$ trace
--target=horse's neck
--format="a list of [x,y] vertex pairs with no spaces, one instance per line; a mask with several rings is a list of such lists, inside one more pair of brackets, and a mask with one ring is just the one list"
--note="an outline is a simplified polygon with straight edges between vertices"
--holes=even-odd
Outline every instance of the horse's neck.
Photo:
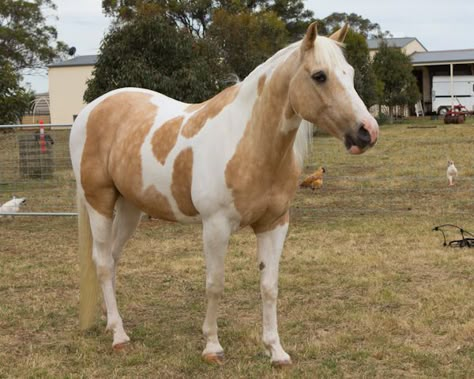
[[250,121],[245,134],[249,134],[248,139],[252,146],[253,153],[261,160],[267,160],[272,162],[272,166],[278,166],[284,161],[293,161],[293,146],[297,130],[301,120],[292,110],[290,106],[288,92],[290,81],[298,63],[298,52],[294,52],[283,62],[270,70],[255,73],[249,86],[253,86],[258,95],[252,106]]

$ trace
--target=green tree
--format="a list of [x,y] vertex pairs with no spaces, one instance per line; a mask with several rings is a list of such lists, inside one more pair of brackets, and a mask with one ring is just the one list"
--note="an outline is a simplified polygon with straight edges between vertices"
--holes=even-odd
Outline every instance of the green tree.
[[20,82],[21,78],[17,71],[16,72],[10,63],[5,60],[0,58],[0,124],[13,124],[18,123],[25,112],[28,108],[33,98],[33,94],[20,86]]
[[209,98],[224,87],[223,81],[228,73],[218,57],[216,48],[206,41],[197,39],[183,29],[179,30],[175,28],[169,20],[154,14],[144,17],[136,18],[124,24],[115,26],[104,39],[101,46],[98,60],[84,96],[84,101],[89,102],[106,92],[117,88],[131,86],[146,88],[160,92],[176,99],[188,102],[198,102]]
[[14,123],[19,121],[28,108],[33,94],[21,86],[22,73],[31,73],[42,68],[66,51],[67,47],[64,43],[57,41],[57,33],[54,27],[47,25],[47,19],[44,13],[47,9],[55,9],[55,5],[49,0],[1,0],[0,6],[0,123]]
[[366,38],[373,37],[378,37],[389,34],[388,32],[382,32],[379,24],[371,22],[370,20],[363,17],[354,13],[349,14],[345,13],[339,13],[335,12],[325,18],[321,20],[321,29],[320,29],[323,34],[329,34],[335,31],[341,27],[346,23],[349,23],[351,30],[358,33],[362,35]]
[[[222,88],[222,83],[235,73],[241,80],[259,64],[283,47],[291,40],[298,38],[312,18],[312,11],[305,10],[303,0],[103,0],[102,4],[105,14],[114,17],[114,28],[107,37],[98,62],[104,68],[96,69],[95,79],[89,82],[89,88],[84,98],[89,101],[107,90],[125,85],[132,85],[154,89],[170,96],[187,101],[195,101],[210,97]],[[126,38],[121,30],[128,30],[133,25],[144,24],[141,20],[157,17],[168,25],[164,34],[157,30],[150,23],[147,38]],[[118,61],[120,56],[118,51],[132,55],[130,58],[122,59],[121,68],[126,74],[113,69],[101,62]],[[135,51],[140,44],[148,47],[139,53]],[[169,59],[177,50],[184,50],[173,59]],[[180,46],[185,39],[192,48]],[[186,58],[178,56],[187,50]],[[107,45],[117,45],[114,51]],[[156,65],[145,63],[157,61]],[[176,70],[176,64],[180,64],[180,69]]]
[[143,16],[160,15],[167,18],[178,28],[185,28],[191,33],[201,38],[206,31],[209,23],[213,4],[212,0],[172,0],[168,1],[156,0],[102,0],[102,6],[106,15],[114,17],[117,23],[130,21]]
[[0,3],[0,56],[10,63],[11,67],[16,71],[25,70],[31,70],[42,68],[67,50],[67,46],[63,43],[57,40],[57,31],[53,26],[47,25],[44,13],[47,9],[56,9],[54,3],[50,0],[2,0]]
[[271,3],[267,5],[267,9],[276,13],[284,23],[287,29],[290,40],[295,41],[301,39],[304,35],[309,24],[314,21],[314,15],[313,11],[305,9],[303,1],[299,0],[274,0],[272,5]]
[[283,21],[289,35],[292,40],[298,39],[306,29],[307,25],[312,21],[313,12],[304,8],[304,0],[195,0],[171,0],[167,1],[157,0],[102,0],[102,6],[106,14],[115,18],[120,22],[129,21],[144,14],[158,13],[169,18],[177,28],[185,28],[195,35],[202,38],[206,36],[209,28],[214,21],[214,12],[222,10],[230,14],[250,13],[263,15],[267,12],[273,12]]
[[356,90],[368,108],[377,102],[376,79],[370,59],[369,51],[366,40],[363,35],[350,29],[345,39],[345,51],[348,62],[352,65],[355,71],[354,80],[354,85]]
[[374,58],[373,65],[376,76],[379,82],[380,94],[378,101],[382,105],[387,105],[389,108],[389,117],[392,122],[393,119],[393,107],[397,105],[411,105],[415,103],[419,100],[420,96],[415,77],[412,72],[412,65],[409,57],[396,48],[389,47],[386,43],[382,43],[377,53]]
[[234,14],[221,9],[214,12],[213,21],[209,28],[208,36],[220,49],[220,55],[226,63],[238,77],[243,79],[259,64],[288,43],[288,34],[283,21],[274,12],[252,13],[249,11],[244,11]]

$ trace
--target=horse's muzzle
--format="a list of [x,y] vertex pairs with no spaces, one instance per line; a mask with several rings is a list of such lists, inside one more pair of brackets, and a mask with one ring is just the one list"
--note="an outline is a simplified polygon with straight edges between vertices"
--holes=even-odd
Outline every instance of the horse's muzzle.
[[378,126],[376,122],[373,126],[369,123],[361,123],[355,133],[351,132],[346,133],[344,139],[344,143],[347,150],[352,154],[360,154],[366,151],[370,147],[374,146],[377,141],[378,135]]

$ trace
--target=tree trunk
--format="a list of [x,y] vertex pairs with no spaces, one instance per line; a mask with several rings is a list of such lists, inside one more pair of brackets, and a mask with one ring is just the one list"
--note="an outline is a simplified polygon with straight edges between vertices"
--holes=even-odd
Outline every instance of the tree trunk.
[[392,124],[393,124],[393,106],[391,105],[389,105],[389,123]]

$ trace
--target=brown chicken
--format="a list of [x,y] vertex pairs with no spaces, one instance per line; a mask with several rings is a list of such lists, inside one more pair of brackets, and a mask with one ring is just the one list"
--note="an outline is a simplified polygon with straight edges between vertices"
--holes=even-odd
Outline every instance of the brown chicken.
[[312,174],[305,178],[301,184],[300,185],[301,188],[310,188],[313,190],[318,189],[316,188],[321,188],[323,184],[323,176],[326,171],[324,167],[321,167],[318,169]]

